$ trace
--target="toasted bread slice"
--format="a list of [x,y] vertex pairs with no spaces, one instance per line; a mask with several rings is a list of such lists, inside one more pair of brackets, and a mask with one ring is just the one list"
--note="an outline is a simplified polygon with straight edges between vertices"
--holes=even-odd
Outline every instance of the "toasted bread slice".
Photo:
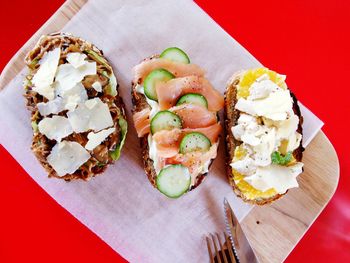
[[[226,153],[226,165],[227,175],[230,185],[233,187],[234,193],[244,201],[249,203],[259,205],[263,205],[268,204],[282,197],[285,194],[276,194],[267,198],[261,198],[249,199],[237,186],[233,179],[231,163],[234,156],[235,150],[242,142],[235,139],[231,131],[231,128],[236,125],[241,112],[235,109],[235,106],[237,102],[237,85],[239,84],[241,76],[246,72],[242,71],[234,74],[229,81],[226,87],[225,98],[224,116],[225,120],[225,125]],[[295,96],[291,91],[291,95],[293,100],[293,110],[295,114],[299,117],[299,123],[297,131],[302,135],[302,127],[303,119]],[[300,142],[300,146],[293,151],[293,157],[298,161],[302,161],[302,154],[304,150],[302,146],[302,142]]]
[[[126,120],[123,101],[116,91],[108,93],[106,91],[107,87],[111,89],[110,77],[115,77],[113,71],[112,67],[104,56],[102,51],[92,44],[80,38],[64,33],[54,33],[42,36],[34,48],[26,56],[25,61],[29,71],[26,77],[25,84],[25,95],[27,108],[31,113],[31,118],[33,129],[33,140],[31,148],[38,160],[48,173],[48,176],[63,179],[67,181],[75,179],[80,179],[87,180],[101,173],[112,163],[119,158],[120,150],[117,154],[115,151],[120,145],[125,134],[126,127],[120,127],[120,119]],[[91,156],[89,160],[80,167],[73,173],[62,176],[58,176],[55,170],[48,164],[47,158],[56,143],[56,140],[51,140],[38,131],[37,124],[45,117],[40,115],[37,104],[41,102],[47,102],[47,99],[34,91],[31,81],[40,66],[40,60],[47,52],[59,47],[61,49],[59,65],[64,63],[66,55],[71,52],[83,53],[88,56],[86,59],[92,62],[95,61],[97,66],[97,74],[87,76],[83,79],[82,83],[87,93],[88,99],[95,98],[99,98],[106,104],[107,104],[113,120],[115,131],[111,134],[99,145],[90,152]],[[65,138],[64,140],[76,142],[85,147],[88,140],[87,136],[89,131],[86,132],[78,133],[74,132]],[[102,86],[102,92],[97,92],[91,85],[98,80]],[[65,117],[68,110],[65,110],[57,114]]]
[[[144,168],[146,174],[149,180],[153,187],[157,188],[156,180],[157,174],[154,168],[153,161],[149,156],[148,133],[146,135],[140,138],[140,146],[142,150],[142,156]],[[133,107],[133,114],[141,111],[146,108],[150,108],[149,104],[147,103],[145,95],[137,92],[136,89],[137,84],[140,84],[142,80],[138,78],[137,82],[135,79],[132,83],[132,87],[131,92]],[[205,173],[198,176],[195,185],[190,188],[189,191],[195,189],[203,181],[207,174]],[[160,57],[158,55],[153,55],[143,60],[145,61]],[[209,169],[212,164],[213,160],[211,160],[209,167]]]

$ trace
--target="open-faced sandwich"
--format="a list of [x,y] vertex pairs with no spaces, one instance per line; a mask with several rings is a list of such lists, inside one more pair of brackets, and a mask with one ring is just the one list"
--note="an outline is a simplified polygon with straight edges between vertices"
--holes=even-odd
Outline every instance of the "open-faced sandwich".
[[31,112],[31,122],[33,130],[33,136],[32,149],[37,158],[47,171],[50,177],[55,177],[67,180],[76,179],[82,179],[86,180],[104,171],[108,165],[119,158],[121,149],[124,143],[127,130],[127,125],[122,101],[118,94],[117,87],[117,81],[112,68],[100,50],[90,43],[74,36],[62,33],[57,33],[49,35],[42,36],[34,48],[28,54],[25,60],[29,70],[25,80],[25,96],[28,108]]
[[302,156],[303,149],[302,144],[302,118],[296,98],[287,87],[284,76],[265,68],[258,68],[236,73],[230,80],[226,89],[225,106],[225,119],[227,154],[227,174],[235,193],[245,201],[260,205],[266,204],[278,199],[291,188],[299,186],[296,177],[303,171]]
[[217,154],[218,143],[221,127],[217,117],[217,112],[224,107],[224,98],[209,82],[204,76],[205,72],[199,66],[190,63],[188,56],[179,48],[172,47],[165,50],[159,55],[155,55],[146,59],[134,67],[134,77],[132,85],[132,95],[134,108],[133,113],[134,124],[141,143],[145,171],[151,184],[168,197],[176,198],[198,186],[203,180],[208,171],[210,165]]

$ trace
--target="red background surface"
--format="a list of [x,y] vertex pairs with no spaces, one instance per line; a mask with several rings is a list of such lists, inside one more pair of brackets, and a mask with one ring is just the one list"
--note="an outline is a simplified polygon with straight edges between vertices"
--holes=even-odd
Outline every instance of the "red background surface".
[[[230,34],[266,66],[288,76],[287,81],[300,100],[322,119],[326,124],[323,129],[335,146],[340,160],[341,170],[340,182],[335,196],[289,257],[286,262],[350,262],[350,173],[348,121],[350,115],[349,92],[350,74],[349,29],[350,1],[345,0],[321,1],[302,0],[284,1],[279,0],[269,1],[210,1],[198,0],[197,3]],[[70,262],[125,262],[113,250],[60,206],[39,187],[0,145],[1,180],[0,201],[0,262],[59,262],[63,261]],[[55,11],[64,1],[52,0],[2,1],[0,11],[1,32],[0,37],[0,66],[1,70],[15,53],[31,36]]]

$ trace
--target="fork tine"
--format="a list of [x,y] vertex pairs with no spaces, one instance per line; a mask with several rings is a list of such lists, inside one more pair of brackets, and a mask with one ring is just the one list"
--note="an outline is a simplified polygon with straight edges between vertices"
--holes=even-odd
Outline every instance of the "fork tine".
[[216,233],[217,238],[220,248],[223,259],[225,263],[228,263],[226,256],[225,249],[224,249],[218,233]]
[[222,263],[221,260],[221,258],[217,248],[216,242],[214,237],[212,233],[211,235],[212,241],[213,242],[216,255],[216,256],[218,263]]
[[226,245],[228,249],[231,262],[234,262],[232,263],[236,262],[236,260],[234,256],[231,243],[230,239],[226,234],[224,231],[225,242],[226,240]]
[[213,263],[214,263],[214,259],[211,248],[210,243],[210,241],[208,237],[206,235],[206,239],[208,251],[210,259],[210,262]]

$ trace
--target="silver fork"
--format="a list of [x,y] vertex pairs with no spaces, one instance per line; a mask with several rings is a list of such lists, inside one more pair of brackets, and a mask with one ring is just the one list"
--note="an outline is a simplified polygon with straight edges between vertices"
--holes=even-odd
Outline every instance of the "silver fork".
[[[217,232],[215,235],[211,234],[208,235],[210,236],[206,236],[207,247],[208,249],[210,260],[211,263],[216,263],[214,262],[223,263],[237,263],[231,244],[229,237],[227,236],[225,232],[224,233],[224,246],[222,242],[221,242],[219,234]],[[214,250],[215,254],[213,252],[211,243],[213,243]],[[218,250],[217,242],[218,242],[220,250]],[[228,249],[228,255],[224,252]],[[216,261],[214,260],[216,257]]]

